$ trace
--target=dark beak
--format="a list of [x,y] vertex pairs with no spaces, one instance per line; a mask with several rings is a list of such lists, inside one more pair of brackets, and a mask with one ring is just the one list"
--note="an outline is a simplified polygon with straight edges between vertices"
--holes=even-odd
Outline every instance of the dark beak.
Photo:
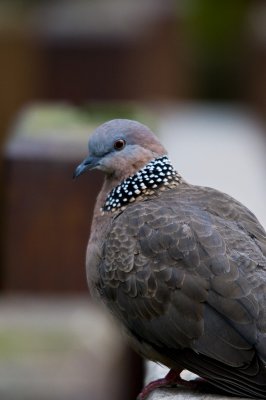
[[93,169],[93,168],[97,167],[99,159],[96,157],[88,156],[75,170],[73,174],[73,179],[77,178],[87,170]]

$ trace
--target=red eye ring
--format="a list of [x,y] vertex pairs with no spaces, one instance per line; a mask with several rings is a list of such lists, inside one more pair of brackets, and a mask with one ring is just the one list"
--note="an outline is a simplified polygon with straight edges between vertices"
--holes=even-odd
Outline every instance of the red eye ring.
[[114,146],[114,149],[118,151],[122,150],[125,146],[126,145],[126,141],[123,139],[117,139],[114,143],[113,148]]

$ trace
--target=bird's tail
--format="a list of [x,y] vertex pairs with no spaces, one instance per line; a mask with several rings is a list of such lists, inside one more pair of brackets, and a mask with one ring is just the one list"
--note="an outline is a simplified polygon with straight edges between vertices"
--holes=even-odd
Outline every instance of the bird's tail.
[[189,350],[178,351],[170,349],[163,349],[164,355],[176,363],[178,368],[182,367],[182,368],[187,369],[203,378],[210,384],[228,394],[241,397],[260,399],[266,399],[266,367],[259,358],[255,355],[251,363],[247,366],[240,368],[236,368],[226,365],[207,356],[201,355]]

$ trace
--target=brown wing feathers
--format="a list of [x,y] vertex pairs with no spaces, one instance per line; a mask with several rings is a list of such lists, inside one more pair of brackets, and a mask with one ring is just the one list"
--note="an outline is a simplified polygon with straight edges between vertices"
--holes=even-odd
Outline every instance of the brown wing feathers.
[[[258,341],[259,315],[265,313],[259,308],[256,298],[256,289],[261,283],[260,276],[249,275],[255,270],[258,262],[265,263],[265,258],[252,238],[243,231],[239,232],[235,222],[229,220],[223,221],[219,215],[214,216],[208,210],[202,211],[191,202],[186,203],[179,200],[178,210],[174,208],[173,193],[165,192],[159,202],[150,201],[133,206],[118,218],[110,232],[107,240],[101,285],[103,290],[114,288],[113,303],[108,305],[123,321],[129,330],[137,335],[142,341],[150,343],[165,357],[174,362],[180,363],[180,349],[187,348],[195,350],[195,355],[190,349],[190,361],[183,362],[183,366],[215,381],[219,373],[214,371],[222,371],[222,379],[239,382],[240,389],[234,389],[235,393],[241,394],[241,376],[251,373],[244,366],[250,364],[262,364],[256,359],[254,347]],[[220,362],[237,372],[235,376],[225,368],[226,374]],[[248,256],[242,253],[243,245],[250,250]],[[123,233],[127,231],[129,225],[131,230],[130,238]],[[252,393],[252,389],[247,389],[246,393]],[[251,383],[257,379],[252,376]],[[220,383],[216,383],[220,387],[224,386]],[[225,236],[228,231],[231,235]]]

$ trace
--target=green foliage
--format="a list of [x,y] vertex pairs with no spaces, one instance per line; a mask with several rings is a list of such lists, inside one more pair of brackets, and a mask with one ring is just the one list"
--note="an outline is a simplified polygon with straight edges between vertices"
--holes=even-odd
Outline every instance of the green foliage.
[[228,0],[219,1],[205,0],[193,0],[188,18],[188,23],[189,29],[193,36],[193,40],[206,50],[217,55],[228,51],[238,40],[242,30],[249,4],[247,0],[236,0],[232,1]]
[[108,120],[116,118],[123,118],[134,119],[147,125],[152,129],[156,129],[157,119],[155,112],[148,108],[129,103],[95,103],[80,107],[76,107],[65,104],[56,104],[50,105],[42,104],[28,108],[28,111],[23,113],[20,122],[20,132],[23,132],[23,137],[40,137],[45,138],[54,136],[65,138],[78,138],[76,137],[86,138],[99,125]]
[[64,352],[77,346],[75,337],[60,330],[58,331],[54,330],[48,331],[46,330],[42,331],[31,329],[32,330],[20,328],[18,329],[5,328],[0,330],[0,359],[9,359],[13,358],[17,359],[18,357],[33,354],[47,352]]

